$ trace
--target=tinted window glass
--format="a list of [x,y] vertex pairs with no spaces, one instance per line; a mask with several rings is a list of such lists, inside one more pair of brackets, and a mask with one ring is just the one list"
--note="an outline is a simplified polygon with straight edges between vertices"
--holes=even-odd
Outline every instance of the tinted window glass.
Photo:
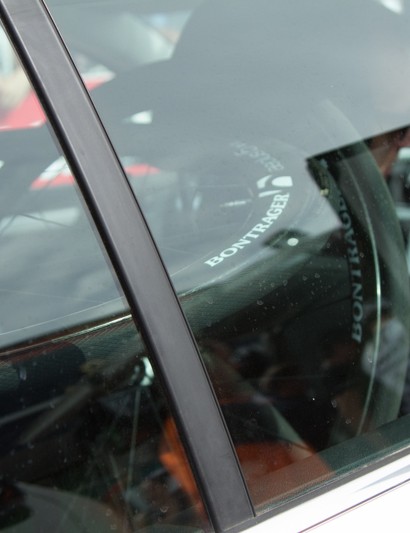
[[[178,531],[201,531],[207,520],[169,408],[143,342],[130,316],[129,308],[82,201],[71,173],[48,131],[44,115],[22,70],[5,39],[1,47],[2,61],[11,65],[0,77],[1,130],[0,135],[1,182],[0,221],[0,419],[1,433],[0,456],[0,529],[19,531],[113,531],[158,530],[158,526],[176,527]],[[184,477],[176,475],[182,469]]]
[[[74,55],[81,47],[96,60],[111,67],[113,78],[91,92],[151,228],[199,344],[228,425],[255,505],[260,507],[369,458],[369,448],[358,446],[362,454],[353,454],[347,443],[361,435],[368,435],[376,450],[384,449],[371,433],[407,412],[408,394],[406,373],[409,345],[409,290],[402,233],[388,187],[395,190],[407,214],[407,152],[410,103],[407,89],[410,80],[408,24],[410,5],[403,1],[395,11],[379,1],[214,0],[161,2],[124,1],[70,4],[61,0],[49,0],[51,11]],[[138,24],[161,19],[162,26],[151,24],[149,34],[167,38],[171,51],[165,54],[151,47],[144,61],[135,42]],[[75,40],[77,18],[94,30]],[[107,23],[118,38],[104,48]],[[123,47],[128,54],[117,57]]]

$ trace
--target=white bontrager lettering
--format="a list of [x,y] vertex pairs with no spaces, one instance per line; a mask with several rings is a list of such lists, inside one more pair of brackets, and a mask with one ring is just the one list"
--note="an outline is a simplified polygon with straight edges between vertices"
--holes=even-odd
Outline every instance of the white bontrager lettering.
[[222,251],[217,255],[205,261],[206,265],[213,267],[221,263],[226,259],[236,254],[239,250],[243,250],[247,246],[251,244],[251,242],[257,239],[271,227],[275,220],[277,220],[285,208],[289,200],[290,194],[277,194],[273,198],[266,215],[262,218],[262,222],[255,225],[251,230],[230,246]]

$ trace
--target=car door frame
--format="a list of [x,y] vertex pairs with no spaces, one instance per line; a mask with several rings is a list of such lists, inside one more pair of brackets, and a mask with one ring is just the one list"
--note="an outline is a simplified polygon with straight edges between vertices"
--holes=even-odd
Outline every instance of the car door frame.
[[128,183],[122,167],[88,94],[46,6],[41,0],[1,0],[0,5],[1,20],[41,102],[55,136],[74,175],[115,270],[136,322],[163,383],[195,476],[212,524],[216,531],[224,531],[251,519],[255,514],[234,448],[196,343],[144,218]]
[[396,488],[408,495],[410,475],[409,446],[404,446],[395,452],[319,486],[315,486],[312,491],[256,517],[233,445],[195,341],[157,248],[110,140],[44,2],[40,0],[0,0],[0,18],[40,99],[56,138],[72,170],[108,253],[130,306],[131,312],[152,356],[154,364],[163,382],[195,475],[213,526],[216,531],[240,531],[251,526],[257,531],[301,531],[339,515]]

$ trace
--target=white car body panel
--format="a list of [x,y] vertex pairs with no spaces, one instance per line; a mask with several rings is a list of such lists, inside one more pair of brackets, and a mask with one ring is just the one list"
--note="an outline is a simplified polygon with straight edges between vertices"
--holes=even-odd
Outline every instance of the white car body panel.
[[408,457],[404,457],[360,477],[313,499],[280,514],[249,529],[253,533],[267,533],[273,531],[279,531],[283,533],[294,533],[308,531],[327,533],[355,531],[359,524],[366,524],[366,530],[374,532],[384,532],[392,528],[392,517],[394,517],[394,531],[408,531],[407,518],[407,506],[410,499],[410,461]]

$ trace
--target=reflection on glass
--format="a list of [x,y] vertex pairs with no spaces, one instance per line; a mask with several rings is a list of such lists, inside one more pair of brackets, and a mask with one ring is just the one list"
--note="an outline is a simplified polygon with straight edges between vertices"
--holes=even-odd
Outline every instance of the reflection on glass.
[[[164,397],[137,333],[128,318],[90,324],[61,336],[2,353],[0,380],[2,442],[0,455],[2,496],[0,502],[2,509],[0,528],[13,526],[41,530],[47,526],[55,530],[70,531],[80,522],[85,531],[134,531],[157,524],[178,525],[182,530],[196,526],[200,532],[207,525],[201,500],[189,498],[184,486],[196,487]],[[184,471],[184,479],[180,480],[179,471]],[[10,492],[16,495],[5,501]],[[47,514],[42,510],[47,501]]]
[[44,123],[44,114],[32,90],[29,82],[2,28],[0,26],[0,129],[14,129],[22,127],[32,127]]
[[[37,101],[28,82],[24,76],[25,97],[12,103],[3,117],[3,129],[0,133],[1,184],[0,207],[0,412],[0,529],[19,531],[48,531],[126,532],[174,527],[179,531],[201,531],[209,527],[201,499],[191,499],[184,488],[188,484],[194,490],[195,484],[161,387],[149,361],[149,355],[129,314],[129,308],[78,193],[71,173],[45,126],[10,119],[26,117],[24,109]],[[11,73],[7,83],[19,84],[23,71],[13,57]],[[184,480],[177,475],[178,470],[184,472]]]
[[[409,295],[402,237],[388,190],[396,158],[408,144],[409,81],[408,9],[394,10],[375,0],[351,1],[236,0],[183,2],[185,25],[179,27],[177,41],[171,38],[169,55],[156,54],[151,46],[144,62],[132,46],[140,21],[156,20],[168,25],[182,3],[153,1],[144,9],[138,0],[94,9],[88,1],[65,5],[49,0],[50,8],[69,46],[78,47],[71,21],[81,12],[84,25],[93,25],[93,37],[83,36],[83,46],[89,54],[110,66],[114,78],[90,93],[116,148],[163,257],[199,345],[237,451],[253,501],[258,508],[355,464],[355,456],[342,453],[349,441],[363,435],[374,443],[372,432],[406,412],[409,315]],[[118,41],[105,45],[107,23],[117,30]]]

